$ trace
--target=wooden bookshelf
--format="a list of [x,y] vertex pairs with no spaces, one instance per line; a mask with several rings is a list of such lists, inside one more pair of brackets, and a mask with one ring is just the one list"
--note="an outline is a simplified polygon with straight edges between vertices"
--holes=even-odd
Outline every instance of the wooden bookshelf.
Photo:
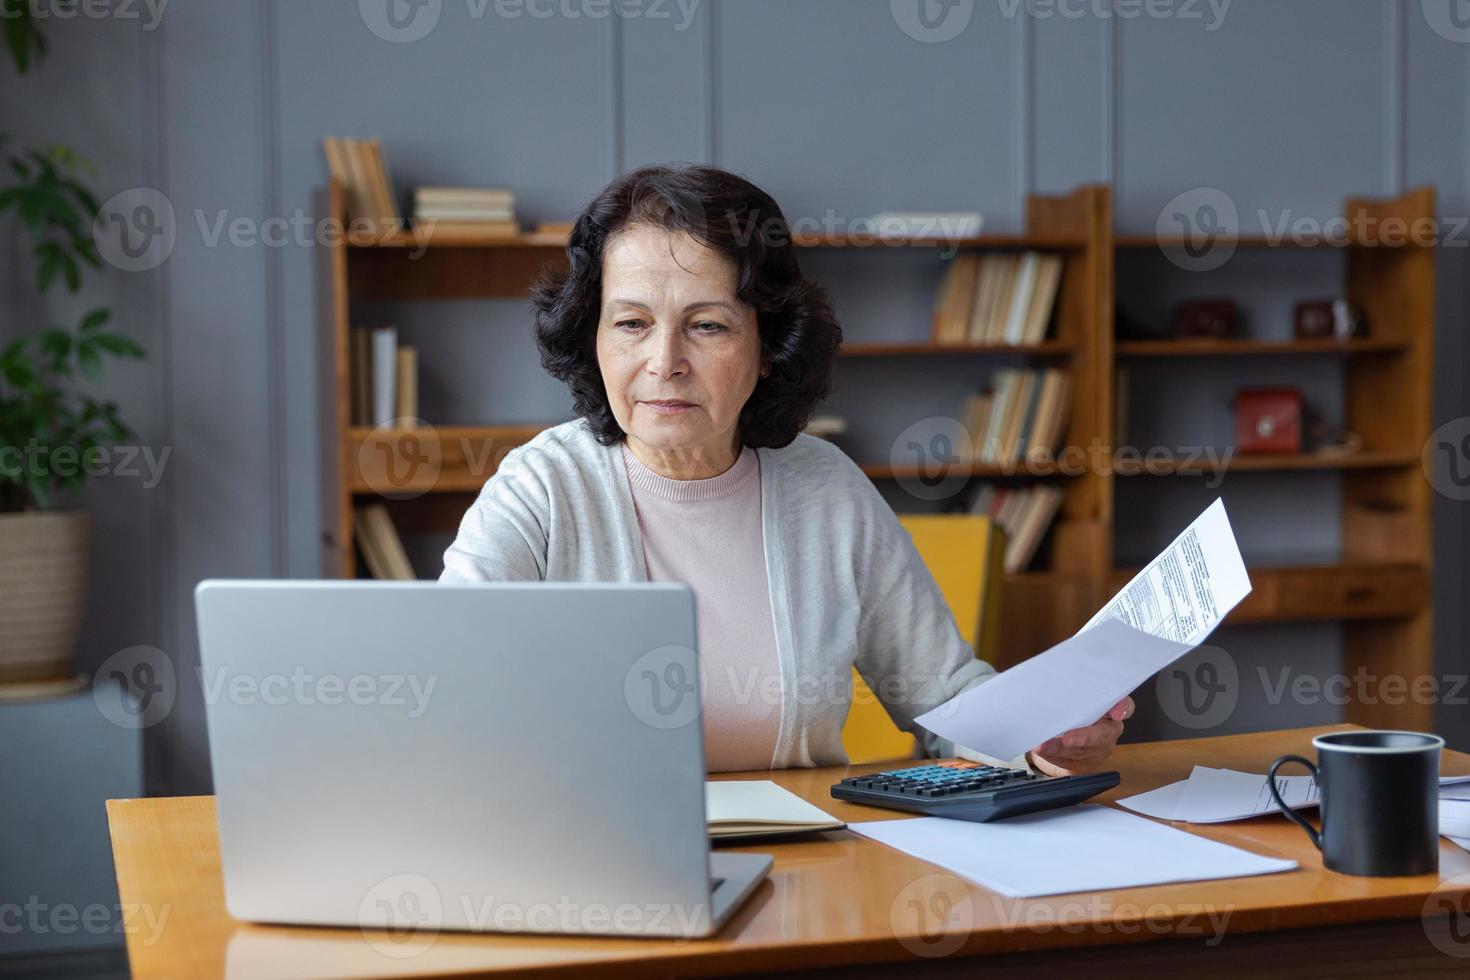
[[[1350,340],[1115,340],[1114,332],[1115,259],[1122,252],[1178,246],[1183,240],[1114,233],[1111,188],[1092,184],[1065,195],[1028,197],[1023,230],[952,239],[927,235],[898,239],[858,233],[797,236],[802,248],[849,249],[1037,250],[1064,253],[1065,264],[1048,340],[1029,346],[877,342],[848,344],[842,358],[1035,358],[1070,372],[1074,402],[1063,445],[1111,447],[1118,363],[1177,358],[1170,368],[1188,372],[1191,360],[1240,359],[1244,384],[1256,359],[1332,358],[1343,377],[1345,427],[1360,436],[1364,449],[1350,455],[1232,456],[1224,475],[1290,481],[1293,473],[1336,472],[1341,489],[1341,561],[1250,569],[1255,590],[1228,619],[1231,624],[1340,620],[1352,623],[1343,631],[1344,670],[1415,676],[1431,672],[1430,488],[1419,467],[1420,451],[1432,428],[1434,249],[1423,245],[1337,247],[1343,258],[1343,294],[1364,308],[1371,334]],[[356,574],[351,518],[353,502],[381,498],[402,534],[451,533],[504,452],[532,438],[544,425],[437,426],[433,478],[398,474],[399,486],[384,468],[411,433],[348,426],[348,331],[353,303],[383,301],[520,297],[545,265],[565,263],[565,235],[464,236],[445,229],[410,228],[380,237],[329,247],[327,344],[335,389],[324,421],[333,462],[326,477],[325,563],[329,575]],[[961,466],[967,478],[1052,481],[1066,494],[1038,568],[1006,577],[999,666],[1008,666],[1071,634],[1129,577],[1130,569],[1114,567],[1115,480],[1136,475],[1125,466],[1088,466],[1074,475],[1018,464]],[[1434,215],[1434,191],[1422,188],[1392,200],[1349,199],[1344,213],[1411,221]],[[1428,705],[1350,705],[1348,720],[1370,725],[1427,728],[1433,723]],[[1241,236],[1226,242],[1251,250],[1333,248],[1334,244]],[[917,468],[858,461],[874,481],[917,476]],[[1182,478],[1193,472],[1184,459],[1167,458],[1145,471]],[[342,188],[330,181],[325,195],[335,217],[346,217]],[[1218,476],[1202,459],[1197,472]]]

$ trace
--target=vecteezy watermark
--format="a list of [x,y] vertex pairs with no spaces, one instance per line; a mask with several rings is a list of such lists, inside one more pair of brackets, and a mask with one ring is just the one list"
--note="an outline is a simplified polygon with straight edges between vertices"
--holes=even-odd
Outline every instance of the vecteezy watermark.
[[625,674],[624,692],[626,701],[634,716],[650,727],[663,730],[678,728],[691,724],[700,718],[702,710],[698,679],[699,660],[694,649],[679,645],[667,645],[650,650],[634,661]]
[[942,43],[958,37],[968,26],[974,14],[974,0],[890,0],[890,13],[895,23],[903,33],[915,40],[926,43]]
[[[100,206],[91,226],[92,238],[103,260],[123,272],[147,272],[164,265],[177,246],[181,230],[194,232],[196,241],[205,248],[312,248],[376,242],[395,232],[403,230],[403,226],[360,216],[345,222],[332,216],[314,216],[299,208],[288,214],[263,216],[232,213],[229,209],[193,209],[183,228],[170,198],[154,188],[136,187],[115,194]],[[406,248],[409,259],[421,259],[432,239],[437,220],[411,223],[412,240]]]
[[138,730],[150,727],[167,717],[173,706],[177,693],[176,675],[172,662],[162,650],[148,645],[137,645],[118,651],[104,660],[93,675],[92,694],[99,711],[110,721],[125,729]]
[[146,187],[136,187],[115,194],[101,205],[93,220],[92,239],[103,259],[121,271],[140,272],[157,268],[169,257],[175,246],[177,235],[177,221],[172,203],[161,191]]
[[379,674],[357,673],[346,675],[329,672],[313,673],[298,665],[288,673],[255,674],[224,667],[216,668],[208,678],[202,667],[195,670],[207,705],[213,705],[225,701],[239,705],[263,704],[270,706],[298,705],[331,707],[341,705],[403,707],[409,719],[418,719],[426,711],[438,679],[437,675],[387,673]]
[[[95,20],[143,20],[142,31],[151,32],[159,26],[169,0],[21,0],[29,8],[30,16],[37,21],[54,20],[70,20],[80,17]],[[0,8],[0,21],[19,17],[19,10],[6,5]]]
[[24,902],[8,901],[0,902],[0,935],[52,935],[71,936],[80,933],[86,935],[125,935],[138,937],[136,941],[147,948],[157,944],[172,910],[172,904],[123,903],[117,904],[92,903],[82,906],[69,903],[49,903],[34,895],[29,895]]
[[[472,21],[482,20],[489,12],[502,20],[533,19],[599,20],[613,17],[629,20],[672,21],[676,32],[686,31],[692,24],[701,0],[465,0],[466,13]],[[426,37],[437,25],[443,12],[444,0],[358,0],[359,13],[364,25],[376,36],[391,43],[410,43]]]
[[1207,32],[1214,32],[1223,25],[1233,0],[995,0],[1003,17],[1010,20],[1021,14],[1040,21],[1056,17],[1068,20],[1076,20],[1084,18],[1133,20],[1142,17],[1158,20],[1199,21]]
[[1459,674],[1434,675],[1428,674],[1409,676],[1394,673],[1378,674],[1360,665],[1352,674],[1338,673],[1319,675],[1295,671],[1288,665],[1273,670],[1263,667],[1257,668],[1266,701],[1274,707],[1289,699],[1294,705],[1309,706],[1320,704],[1343,705],[1441,705],[1462,707],[1470,704],[1470,676]]
[[1470,417],[1459,417],[1443,424],[1429,437],[1421,453],[1421,465],[1432,487],[1440,494],[1450,499],[1462,501],[1470,500]]
[[1179,726],[1194,730],[1211,729],[1227,722],[1237,707],[1240,691],[1239,671],[1233,657],[1221,647],[1204,644],[1156,674],[1155,693],[1161,709],[1167,718]]
[[829,208],[821,216],[803,215],[784,219],[771,215],[763,217],[751,212],[728,211],[725,219],[736,241],[745,247],[758,238],[768,248],[784,247],[803,239],[820,239],[838,247],[907,247],[916,239],[931,240],[939,246],[938,257],[942,259],[954,258],[965,240],[974,233],[973,223],[955,219],[954,215],[942,213],[912,216],[884,215],[844,216]]
[[1234,201],[1223,190],[1208,187],[1191,189],[1174,197],[1159,212],[1155,228],[1162,252],[1176,265],[1188,271],[1206,271],[1218,268],[1227,262],[1235,250],[1235,240],[1239,235],[1239,217]]
[[359,904],[358,923],[366,942],[377,952],[393,958],[409,958],[423,953],[434,944],[443,915],[442,897],[434,883],[422,875],[405,873],[392,876],[377,883],[364,894]]
[[551,901],[521,902],[505,901],[492,894],[462,894],[446,898],[430,879],[421,874],[403,873],[383,879],[366,892],[359,904],[358,924],[364,938],[373,949],[396,960],[425,953],[436,941],[440,927],[453,913],[454,925],[476,931],[527,932],[556,934],[586,932],[628,935],[665,935],[681,943],[697,936],[708,923],[710,911],[707,903],[617,903],[581,902],[564,894]]
[[948,874],[930,874],[908,883],[895,897],[890,906],[890,925],[900,945],[914,955],[929,958],[948,956],[959,950],[975,927],[974,907],[970,887],[956,877]]
[[963,490],[977,470],[991,476],[1074,477],[1088,474],[1204,476],[1207,489],[1215,489],[1222,483],[1235,456],[1235,449],[1195,446],[1112,447],[1095,438],[1086,446],[1065,446],[1060,449],[1036,448],[1026,452],[1005,449],[998,440],[987,435],[976,438],[960,420],[946,416],[930,416],[908,425],[891,444],[889,458],[893,479],[914,498],[931,501],[946,500]]
[[[1421,920],[1426,936],[1435,947],[1447,955],[1458,958],[1470,958],[1470,895],[1464,892],[1470,888],[1470,874],[1460,874],[1440,882],[1435,891],[1426,897],[1421,912]],[[1457,896],[1446,895],[1445,891],[1462,892]]]
[[1173,264],[1187,271],[1206,271],[1218,268],[1230,260],[1243,236],[1258,237],[1268,246],[1388,247],[1470,247],[1470,218],[1463,216],[1420,217],[1383,216],[1366,209],[1324,219],[1287,209],[1256,209],[1250,226],[1246,228],[1232,196],[1217,187],[1190,188],[1169,201],[1156,216],[1155,233],[1159,248]]
[[1420,0],[1421,11],[1430,28],[1443,39],[1458,43],[1470,43],[1470,0]]
[[[416,498],[433,489],[440,475],[443,464],[443,448],[436,428],[420,419],[399,417],[375,427],[359,445],[357,456],[358,471],[364,482],[377,494],[400,500]],[[465,452],[465,459],[470,462],[472,472],[489,471],[490,460]]]
[[1201,937],[1206,947],[1216,947],[1225,936],[1235,906],[1192,903],[1155,903],[1145,906],[1126,902],[1118,903],[1106,896],[1096,895],[1081,899],[1060,899],[1048,901],[1018,901],[993,893],[990,898],[996,917],[1004,931],[1085,933],[1133,935],[1144,933],[1177,937]]
[[173,447],[166,446],[159,452],[152,447],[127,445],[95,446],[80,450],[73,446],[48,446],[33,438],[24,446],[0,445],[0,477],[13,478],[27,476],[48,480],[66,479],[80,476],[95,477],[141,478],[143,489],[154,489],[161,481]]

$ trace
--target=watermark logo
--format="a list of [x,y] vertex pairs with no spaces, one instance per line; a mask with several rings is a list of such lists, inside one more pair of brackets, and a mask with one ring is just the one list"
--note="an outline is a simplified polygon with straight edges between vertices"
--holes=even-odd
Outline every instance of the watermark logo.
[[358,468],[363,481],[375,494],[399,500],[416,498],[432,490],[437,482],[443,466],[442,446],[436,428],[421,419],[400,417],[378,426],[362,441],[358,451]]
[[379,881],[363,897],[359,905],[358,918],[359,927],[368,945],[381,954],[394,958],[408,958],[422,954],[434,944],[438,935],[438,924],[442,919],[442,901],[439,891],[432,881],[420,874],[398,874]]
[[1420,0],[1421,9],[1425,19],[1433,31],[1444,39],[1458,43],[1470,43],[1470,0]]
[[971,436],[966,427],[957,419],[941,416],[932,416],[914,422],[901,432],[891,447],[890,460],[898,485],[918,499],[934,501],[946,499],[960,491],[970,478]]
[[442,0],[358,0],[359,14],[366,27],[380,39],[393,43],[410,43],[421,39],[429,34],[437,24],[442,12]]
[[1421,453],[1421,465],[1432,487],[1443,496],[1458,501],[1470,500],[1470,417],[1460,417],[1443,424],[1430,436]]
[[169,257],[177,240],[177,224],[173,205],[161,191],[146,187],[137,187],[117,193],[101,205],[93,221],[92,232],[93,241],[103,259],[121,271],[140,272],[156,269]]
[[696,652],[691,648],[679,645],[666,645],[651,650],[639,657],[626,673],[624,694],[627,704],[638,719],[653,728],[665,730],[683,727],[698,719],[702,711],[698,679],[699,664]]
[[245,706],[260,704],[272,707],[292,705],[333,707],[343,705],[401,708],[410,720],[420,718],[427,709],[438,680],[437,674],[365,674],[313,673],[298,665],[289,673],[250,674],[225,667],[216,668],[208,677],[202,667],[195,668],[205,703],[210,706],[224,702]]
[[1156,697],[1163,712],[1174,723],[1193,730],[1211,729],[1222,724],[1232,716],[1238,703],[1240,686],[1238,668],[1232,656],[1219,646],[1203,645],[1158,673],[1155,682]]
[[178,692],[174,667],[165,653],[157,647],[138,645],[116,652],[103,661],[93,676],[92,694],[99,711],[110,721],[122,728],[136,730],[147,728],[163,720],[171,710]]
[[935,958],[951,955],[960,949],[976,924],[970,889],[963,881],[950,874],[934,874],[922,877],[908,884],[895,897],[890,907],[890,925],[902,948],[917,956]]
[[[1436,893],[1428,895],[1423,905],[1421,921],[1427,937],[1434,946],[1442,952],[1455,958],[1470,958],[1470,894],[1462,894],[1456,897]],[[1440,882],[1441,889],[1470,889],[1470,874],[1460,874]]]
[[942,43],[958,37],[968,26],[974,14],[974,0],[890,0],[890,12],[895,23],[909,38],[926,43]]
[[1238,211],[1234,202],[1224,191],[1213,187],[1192,189],[1178,195],[1167,203],[1157,217],[1155,230],[1161,249],[1173,264],[1187,271],[1207,271],[1219,268],[1229,261],[1235,250],[1240,228]]

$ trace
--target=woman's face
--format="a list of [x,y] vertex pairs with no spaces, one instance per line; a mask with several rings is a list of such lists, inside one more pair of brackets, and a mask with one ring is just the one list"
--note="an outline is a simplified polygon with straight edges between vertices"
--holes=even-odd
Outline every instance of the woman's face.
[[664,474],[688,479],[707,469],[721,473],[739,453],[736,442],[739,417],[760,376],[762,361],[756,312],[736,297],[737,264],[687,234],[635,223],[611,238],[604,249],[601,307],[595,347],[611,410],[639,458]]

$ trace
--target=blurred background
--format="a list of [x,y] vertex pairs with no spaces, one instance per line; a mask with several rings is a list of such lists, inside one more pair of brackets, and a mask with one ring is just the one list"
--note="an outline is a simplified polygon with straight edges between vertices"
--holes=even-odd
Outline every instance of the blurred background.
[[[990,648],[1011,664],[1066,636],[1213,500],[1223,496],[1256,590],[1178,676],[1140,689],[1130,740],[1343,722],[1429,728],[1470,749],[1464,600],[1470,455],[1465,333],[1470,165],[1470,2],[1442,0],[323,0],[295,2],[3,0],[7,82],[0,90],[5,315],[0,324],[0,611],[0,843],[0,973],[116,971],[122,936],[102,799],[210,791],[192,590],[203,577],[392,576],[398,541],[415,577],[434,579],[458,518],[506,448],[572,415],[567,392],[540,369],[523,291],[537,268],[560,260],[566,222],[613,176],[648,163],[705,162],[742,174],[776,197],[799,240],[803,270],[830,288],[848,344],[818,430],[859,461],[899,513],[989,512],[1027,545],[1010,558]],[[1047,377],[1060,397],[1054,439],[1032,427]],[[1039,285],[1044,256],[1060,257],[1054,296]],[[984,436],[1010,432],[1013,454],[987,456]],[[1040,332],[1007,335],[1012,306]],[[419,459],[432,471],[401,482],[393,469]],[[1076,447],[1076,472],[1047,463]]]

